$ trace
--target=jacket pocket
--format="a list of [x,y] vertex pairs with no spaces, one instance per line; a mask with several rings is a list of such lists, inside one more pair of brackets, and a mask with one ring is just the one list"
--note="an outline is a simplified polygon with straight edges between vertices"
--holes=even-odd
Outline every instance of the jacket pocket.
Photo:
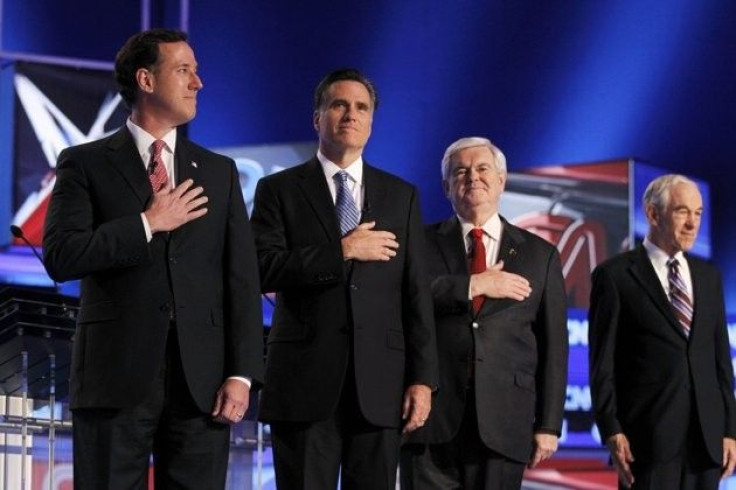
[[404,336],[402,331],[392,330],[387,330],[387,346],[391,349],[405,351]]

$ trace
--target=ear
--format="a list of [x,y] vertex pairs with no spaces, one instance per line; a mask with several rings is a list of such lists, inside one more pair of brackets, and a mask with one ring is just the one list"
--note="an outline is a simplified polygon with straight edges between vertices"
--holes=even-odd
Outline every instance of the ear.
[[319,110],[315,110],[313,114],[313,126],[315,130],[319,132],[319,125],[320,117]]
[[443,178],[442,183],[443,190],[445,194],[445,196],[449,199],[450,197],[450,184],[448,180],[444,180]]
[[502,193],[505,189],[505,185],[507,178],[507,172],[498,172],[499,180]]
[[152,74],[148,69],[143,68],[139,68],[136,72],[136,79],[138,86],[140,90],[146,93],[152,93],[154,86],[154,82]]
[[656,226],[658,222],[659,217],[659,213],[655,205],[648,205],[645,210],[645,214],[648,222],[650,226]]

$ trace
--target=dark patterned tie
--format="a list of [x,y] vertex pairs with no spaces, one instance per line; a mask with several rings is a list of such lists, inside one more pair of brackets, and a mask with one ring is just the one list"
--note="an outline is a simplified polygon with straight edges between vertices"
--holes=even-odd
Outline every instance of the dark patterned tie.
[[[472,245],[471,274],[476,274],[484,272],[486,269],[486,249],[483,242],[484,231],[479,228],[475,228],[470,232],[473,239]],[[474,313],[478,313],[482,306],[485,298],[482,294],[473,298],[473,309]]]
[[348,179],[349,175],[346,171],[342,170],[334,175],[337,184],[336,197],[336,209],[340,225],[341,235],[343,236],[350,232],[358,225],[360,217],[357,207],[348,187]]
[[155,140],[152,146],[152,157],[148,168],[149,178],[154,192],[158,192],[168,184],[168,175],[162,157],[162,151],[165,145],[164,140]]
[[670,301],[676,316],[680,323],[686,336],[689,337],[691,328],[693,312],[692,301],[687,291],[685,284],[679,271],[679,261],[674,258],[670,258],[667,263],[668,267],[668,279],[670,291]]

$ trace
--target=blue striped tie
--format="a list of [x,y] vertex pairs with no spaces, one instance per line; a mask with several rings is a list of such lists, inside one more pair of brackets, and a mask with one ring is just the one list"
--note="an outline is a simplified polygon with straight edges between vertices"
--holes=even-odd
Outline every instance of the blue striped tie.
[[679,272],[679,261],[674,258],[670,258],[667,263],[668,267],[668,279],[670,291],[670,300],[675,314],[683,329],[684,334],[689,337],[693,314],[693,310],[691,298],[688,294],[686,286]]
[[337,182],[336,203],[336,209],[340,225],[341,235],[343,236],[350,232],[358,225],[360,216],[354,200],[348,187],[348,179],[349,175],[346,171],[342,170],[334,175]]

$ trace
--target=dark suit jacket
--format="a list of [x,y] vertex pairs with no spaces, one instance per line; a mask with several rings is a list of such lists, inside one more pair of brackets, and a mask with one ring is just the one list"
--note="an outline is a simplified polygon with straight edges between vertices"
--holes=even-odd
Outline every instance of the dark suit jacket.
[[607,260],[594,271],[589,322],[589,335],[591,386],[595,416],[602,438],[622,432],[628,437],[634,457],[642,463],[671,460],[683,447],[693,413],[699,414],[697,428],[704,437],[710,458],[719,465],[722,460],[722,437],[736,437],[736,409],[733,392],[733,379],[720,276],[716,268],[702,260],[686,255],[691,273],[694,293],[694,315],[689,342],[684,335],[644,248],[640,247]]
[[262,377],[262,324],[258,276],[253,240],[234,162],[178,137],[175,158],[177,183],[192,177],[209,198],[207,215],[168,233],[157,233],[148,244],[140,215],[153,195],[143,163],[127,127],[106,138],[64,150],[58,158],[57,177],[48,212],[43,243],[46,267],[51,277],[58,281],[81,279],[81,306],[75,338],[71,372],[71,407],[123,407],[135,405],[145,397],[162,364],[170,319],[175,317],[184,371],[193,398],[202,411],[211,412],[216,391],[228,375],[252,377],[257,386]]
[[[397,256],[386,262],[347,262],[343,261],[337,215],[320,163],[315,157],[304,164],[261,179],[257,186],[252,219],[264,292],[277,292],[276,306],[267,348],[266,379],[260,406],[260,418],[264,421],[315,421],[327,419],[336,409],[345,377],[354,375],[360,409],[367,420],[377,426],[398,427],[400,423],[401,401],[406,386],[415,383],[437,386],[437,362],[430,294],[423,263],[424,242],[417,193],[413,187],[391,175],[365,164],[364,169],[365,203],[361,220],[377,222],[376,229],[394,232],[400,245]],[[354,373],[348,370],[349,355],[352,350]]]
[[474,315],[468,298],[470,276],[466,252],[459,219],[452,217],[446,221],[426,227],[428,246],[427,260],[431,275],[440,362],[440,385],[427,425],[412,437],[411,441],[434,444],[449,442],[458,432],[463,418],[468,377],[468,356],[474,355],[474,387],[480,437],[487,447],[512,459],[527,462],[532,452],[533,431],[540,430],[559,434],[562,422],[567,376],[568,338],[566,323],[566,299],[559,255],[554,247],[539,237],[512,225],[502,219],[503,227],[498,259],[504,261],[504,270],[521,275],[530,281],[532,291],[531,296],[522,302],[508,299],[486,299],[478,315]]

